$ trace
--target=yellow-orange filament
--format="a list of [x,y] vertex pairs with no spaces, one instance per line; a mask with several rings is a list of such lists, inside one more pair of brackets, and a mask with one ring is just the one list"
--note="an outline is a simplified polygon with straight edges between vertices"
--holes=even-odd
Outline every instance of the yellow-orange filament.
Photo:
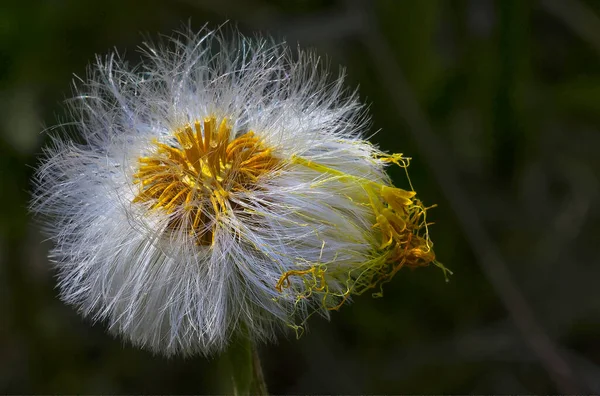
[[199,245],[212,245],[214,241],[214,231],[221,217],[234,206],[229,199],[231,192],[251,190],[255,188],[258,178],[277,167],[278,161],[272,155],[272,150],[264,146],[252,130],[234,139],[226,118],[217,125],[216,117],[207,117],[202,122],[198,121],[178,129],[174,133],[175,140],[168,144],[155,140],[152,155],[138,158],[138,171],[133,175],[135,183],[139,185],[139,191],[132,202],[153,202],[151,208],[165,211],[171,216],[169,226],[173,228],[185,227]]
[[[335,180],[345,183],[355,183],[361,186],[367,194],[368,205],[373,209],[374,221],[372,227],[379,239],[371,258],[362,263],[356,263],[356,267],[350,269],[330,267],[325,263],[316,262],[305,269],[288,270],[282,274],[275,286],[277,292],[302,284],[305,289],[299,291],[298,298],[307,298],[315,292],[323,293],[322,301],[323,307],[329,310],[337,310],[353,295],[360,295],[366,291],[378,288],[390,281],[401,268],[426,266],[432,263],[443,269],[445,274],[450,272],[440,263],[436,261],[427,229],[426,214],[427,209],[416,197],[416,191],[409,191],[351,175],[300,157],[293,157],[291,162],[304,166],[317,172],[331,175]],[[394,163],[406,169],[409,161],[400,154],[377,157],[384,162]],[[331,280],[338,282],[338,290],[329,289]],[[380,295],[381,291],[373,294]]]

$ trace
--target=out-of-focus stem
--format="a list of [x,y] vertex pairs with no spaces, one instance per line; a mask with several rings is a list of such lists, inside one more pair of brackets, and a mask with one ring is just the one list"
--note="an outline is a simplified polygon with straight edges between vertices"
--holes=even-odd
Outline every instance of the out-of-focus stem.
[[223,357],[223,368],[226,372],[224,388],[224,392],[236,395],[268,395],[267,390],[257,349],[253,342],[248,337],[238,337],[231,345]]

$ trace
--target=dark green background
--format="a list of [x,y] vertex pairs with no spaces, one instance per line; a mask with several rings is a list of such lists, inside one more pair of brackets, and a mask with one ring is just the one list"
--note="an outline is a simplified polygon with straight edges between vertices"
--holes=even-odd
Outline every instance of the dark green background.
[[[29,181],[40,148],[48,139],[41,131],[65,114],[61,102],[70,96],[72,73],[84,76],[86,64],[115,47],[133,62],[140,60],[136,48],[144,35],[168,34],[189,20],[197,29],[207,21],[212,28],[229,19],[247,34],[262,33],[282,37],[327,56],[334,69],[345,64],[351,86],[360,86],[360,96],[370,105],[376,142],[387,151],[402,152],[412,157],[412,181],[425,203],[440,205],[429,213],[438,258],[456,273],[448,284],[438,269],[402,270],[385,289],[385,298],[373,299],[366,295],[332,315],[331,323],[314,316],[308,333],[298,341],[292,334],[260,349],[266,377],[272,393],[544,393],[577,391],[600,393],[600,268],[599,264],[600,112],[600,3],[592,0],[411,0],[196,0],[159,1],[1,0],[0,15],[0,393],[203,393],[219,390],[218,363],[204,359],[164,359],[133,348],[107,335],[101,323],[93,326],[56,298],[54,274],[45,257],[49,246],[27,212]],[[564,363],[571,374],[557,375]],[[401,183],[402,172],[392,174]]]

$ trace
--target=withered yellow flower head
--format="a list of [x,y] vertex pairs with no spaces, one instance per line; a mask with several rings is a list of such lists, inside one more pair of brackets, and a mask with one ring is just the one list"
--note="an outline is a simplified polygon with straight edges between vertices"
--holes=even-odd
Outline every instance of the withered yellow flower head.
[[240,35],[228,42],[220,32],[204,31],[199,34],[181,33],[164,45],[147,45],[144,64],[131,70],[114,54],[98,60],[70,103],[74,126],[84,140],[81,144],[56,136],[37,172],[33,209],[45,217],[55,246],[50,254],[59,271],[61,297],[91,319],[107,321],[109,329],[136,344],[164,354],[208,354],[222,350],[239,332],[255,340],[271,339],[279,327],[300,328],[312,313],[336,310],[352,297],[371,289],[375,294],[402,268],[437,264],[427,230],[426,209],[413,191],[394,187],[384,168],[391,164],[407,169],[409,159],[400,154],[385,154],[363,138],[369,120],[355,94],[348,94],[343,87],[343,75],[331,79],[315,54],[303,51],[293,54],[287,45]]

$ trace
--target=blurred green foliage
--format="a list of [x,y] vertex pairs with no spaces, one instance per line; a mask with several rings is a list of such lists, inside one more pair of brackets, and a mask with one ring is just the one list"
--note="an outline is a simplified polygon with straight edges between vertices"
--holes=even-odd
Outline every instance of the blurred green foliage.
[[[520,333],[497,292],[483,273],[480,260],[455,207],[433,175],[441,167],[451,169],[475,216],[482,222],[535,316],[572,371],[579,391],[600,393],[600,370],[599,217],[600,133],[600,3],[590,0],[197,0],[157,1],[4,0],[0,6],[0,271],[0,393],[205,393],[220,389],[216,361],[201,359],[164,359],[133,348],[107,335],[102,324],[91,325],[57,299],[52,268],[46,258],[48,244],[27,211],[30,175],[47,136],[40,131],[65,117],[61,101],[69,96],[72,73],[82,76],[94,56],[116,48],[134,63],[139,59],[136,49],[144,34],[168,34],[189,20],[194,27],[217,26],[228,19],[246,33],[271,34],[327,54],[332,66],[345,65],[350,85],[358,86],[373,115],[374,141],[387,151],[402,152],[414,158],[410,171],[413,184],[426,204],[439,204],[428,216],[436,223],[431,229],[439,259],[456,273],[448,284],[437,269],[403,270],[385,289],[384,299],[361,298],[332,315],[331,323],[315,317],[307,334],[298,341],[290,333],[277,344],[262,347],[264,370],[271,393],[553,393],[562,390]],[[378,31],[392,52],[389,60],[408,82],[407,95],[415,99],[443,152],[443,158],[427,158],[411,124],[390,94],[390,81],[369,51],[373,38],[363,33],[369,29]],[[401,171],[394,174],[400,185],[404,181]]]

